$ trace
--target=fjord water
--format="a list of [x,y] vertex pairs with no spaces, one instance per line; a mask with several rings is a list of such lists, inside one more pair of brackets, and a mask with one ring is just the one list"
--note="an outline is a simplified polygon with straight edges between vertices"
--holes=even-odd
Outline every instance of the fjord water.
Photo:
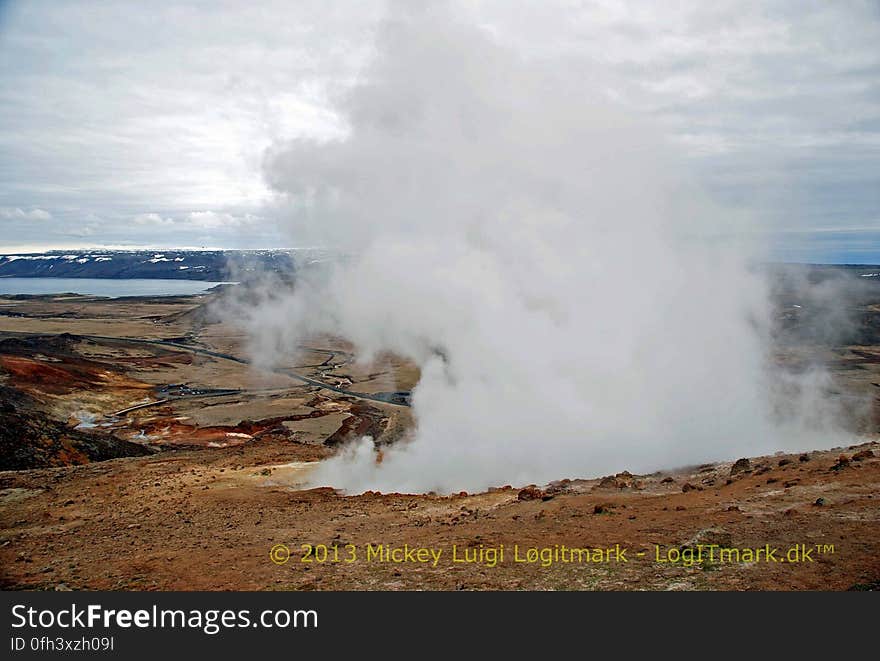
[[33,295],[71,293],[115,298],[129,296],[165,296],[188,295],[202,293],[219,284],[225,284],[220,282],[170,279],[123,279],[89,278],[0,278],[0,294],[26,294]]

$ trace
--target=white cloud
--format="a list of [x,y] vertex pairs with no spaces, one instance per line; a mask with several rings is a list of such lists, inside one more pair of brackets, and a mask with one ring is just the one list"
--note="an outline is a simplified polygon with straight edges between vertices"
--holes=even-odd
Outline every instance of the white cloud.
[[27,210],[17,207],[12,208],[8,207],[0,207],[0,218],[7,220],[35,220],[40,221],[45,220],[49,220],[53,217],[49,212],[39,208],[35,208]]
[[[152,208],[165,222],[204,231],[233,246],[244,238],[235,228],[259,225],[245,220],[247,213],[259,215],[271,198],[260,171],[265,149],[276,141],[300,137],[335,138],[346,132],[345,122],[334,112],[335,102],[358,76],[373,46],[372,35],[387,3],[308,0],[249,3],[156,2],[139,9],[120,1],[33,2],[6,3],[0,38],[0,201],[10,213],[46,205],[53,210],[52,237],[41,227],[23,240],[52,240],[69,235],[89,212],[114,221],[120,232],[111,240],[153,241],[148,230],[156,222],[130,223],[131,216]],[[874,2],[814,3],[786,0],[655,3],[650,1],[569,0],[463,0],[472,21],[528,59],[551,61],[573,78],[572,90],[588,83],[629,108],[655,117],[718,194],[751,208],[768,225],[858,224],[877,216],[880,163],[880,88],[876,73],[880,67],[880,14]],[[210,209],[236,217],[187,215]]]
[[250,213],[236,214],[221,211],[207,210],[197,210],[171,216],[164,216],[155,212],[146,212],[135,215],[131,220],[135,225],[183,229],[229,229],[258,222],[260,217]]
[[175,223],[173,219],[163,217],[156,213],[142,213],[133,217],[132,220],[136,225],[145,226],[169,227],[174,225]]
[[188,214],[187,219],[190,224],[197,227],[208,229],[213,229],[221,227],[229,227],[241,224],[244,219],[228,213],[223,213],[208,210],[204,211],[195,211]]

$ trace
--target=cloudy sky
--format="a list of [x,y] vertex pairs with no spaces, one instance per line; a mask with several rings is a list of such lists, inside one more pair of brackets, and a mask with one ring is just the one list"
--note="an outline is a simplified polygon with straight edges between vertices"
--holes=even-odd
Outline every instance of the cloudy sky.
[[[333,101],[357,79],[373,49],[373,34],[384,13],[383,2],[314,0],[274,2],[91,2],[26,0],[0,3],[0,251],[107,245],[254,248],[295,247],[310,240],[278,229],[286,208],[266,186],[261,168],[267,147],[297,137],[341,138],[347,129]],[[779,259],[880,262],[880,4],[876,1],[657,2],[474,0],[461,2],[463,13],[499,41],[530,57],[589,72],[584,84],[596,86],[628,112],[647,116],[666,133],[703,185],[720,202],[750,216]]]

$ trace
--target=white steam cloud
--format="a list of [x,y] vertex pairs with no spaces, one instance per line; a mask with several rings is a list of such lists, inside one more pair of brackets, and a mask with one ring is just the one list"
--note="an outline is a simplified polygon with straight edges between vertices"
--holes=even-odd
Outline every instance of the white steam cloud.
[[545,62],[524,61],[442,3],[418,9],[400,2],[379,30],[376,56],[361,81],[338,105],[350,128],[345,138],[327,142],[300,140],[278,146],[267,156],[266,175],[271,185],[294,201],[296,232],[308,227],[353,254],[319,285],[300,282],[294,295],[277,297],[257,311],[257,358],[264,359],[312,332],[335,332],[354,342],[364,356],[388,349],[417,361],[423,375],[412,397],[417,426],[410,441],[386,448],[380,465],[365,444],[322,464],[313,481],[353,491],[451,491],[597,475],[626,468],[639,471],[776,450],[786,442],[770,406],[767,355],[768,304],[764,284],[745,267],[755,254],[716,236],[734,217],[712,206],[687,180],[647,121],[627,116],[605,99],[598,75]]

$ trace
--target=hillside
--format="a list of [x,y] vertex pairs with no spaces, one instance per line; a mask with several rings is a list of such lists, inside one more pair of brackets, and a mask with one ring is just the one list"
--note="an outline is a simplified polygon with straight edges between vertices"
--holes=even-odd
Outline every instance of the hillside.
[[297,261],[307,264],[313,257],[307,250],[296,254],[292,251],[222,251],[154,250],[126,251],[93,250],[89,251],[57,251],[35,254],[9,254],[0,256],[0,277],[44,277],[125,279],[130,278],[152,278],[212,281],[241,280],[254,273],[268,272],[291,274],[295,271]]

